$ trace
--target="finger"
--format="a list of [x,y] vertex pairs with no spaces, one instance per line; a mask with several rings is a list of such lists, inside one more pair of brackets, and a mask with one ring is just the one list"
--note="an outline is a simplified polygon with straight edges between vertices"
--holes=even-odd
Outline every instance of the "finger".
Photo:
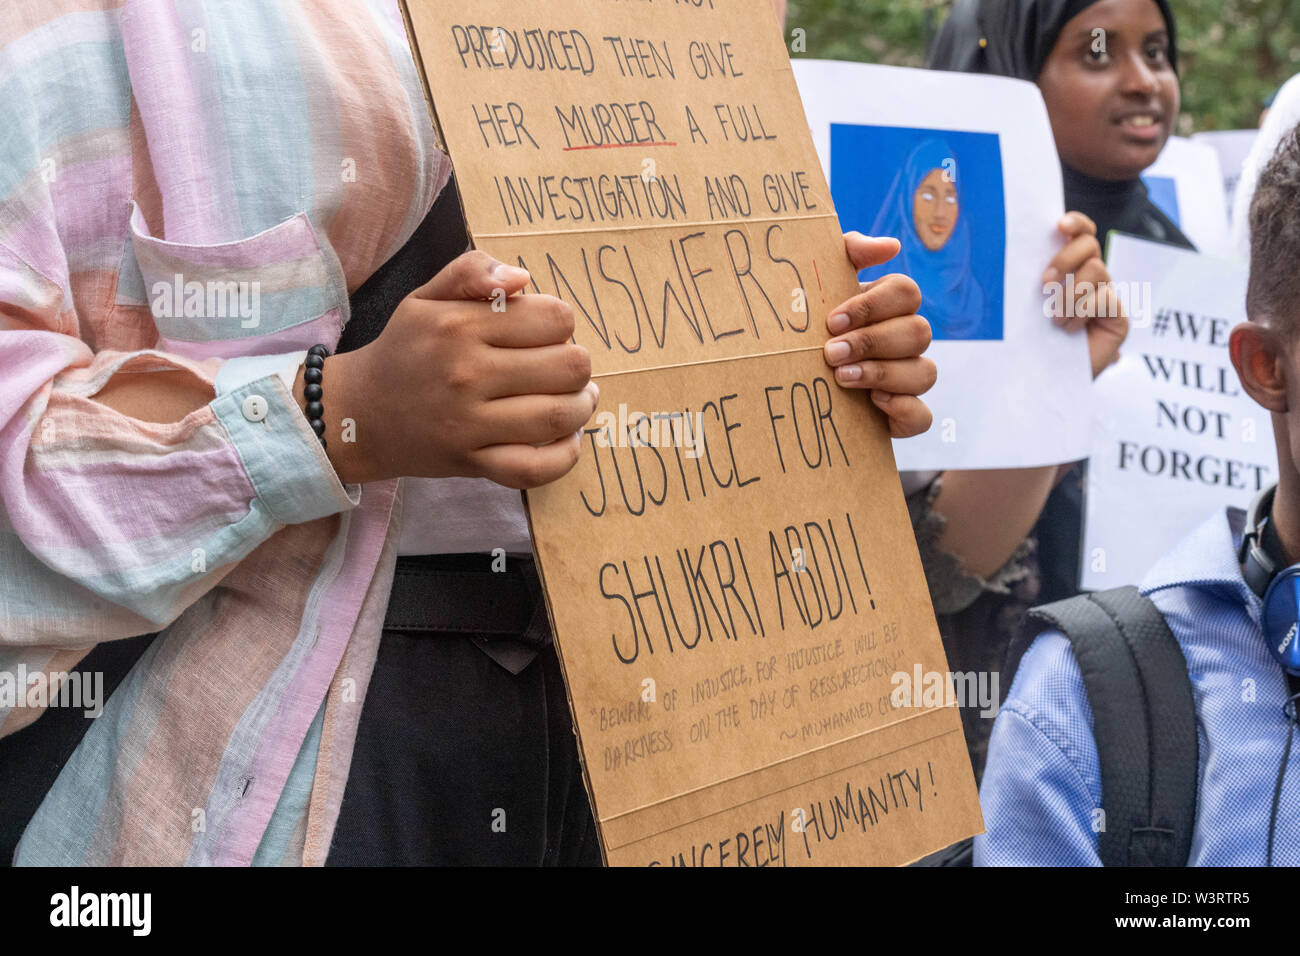
[[558,440],[581,429],[590,419],[596,408],[599,390],[593,381],[583,390],[567,395],[532,395],[510,396],[489,402],[484,409],[480,448],[495,444],[542,444]]
[[1069,333],[1076,332],[1101,315],[1100,308],[1103,301],[1101,293],[1109,288],[1109,273],[1101,259],[1091,259],[1075,273],[1075,298],[1074,307],[1059,324]]
[[476,328],[483,341],[499,348],[535,348],[568,342],[574,334],[574,315],[572,307],[560,299],[548,295],[530,294],[507,299],[502,310],[478,308],[475,319]]
[[837,367],[869,359],[903,359],[917,357],[925,351],[931,340],[931,329],[927,320],[917,315],[908,315],[888,319],[854,330],[828,341],[824,349],[824,356],[829,365]]
[[854,231],[843,234],[847,253],[856,270],[860,270],[885,263],[894,258],[901,249],[901,245],[897,239],[884,237],[869,237]]
[[1087,287],[1097,288],[1103,285],[1109,285],[1111,277],[1108,269],[1101,258],[1092,258],[1083,263],[1075,273],[1076,281],[1076,288],[1081,284]]
[[1091,258],[1101,258],[1101,248],[1095,236],[1085,234],[1077,237],[1069,242],[1052,260],[1042,278],[1044,284],[1063,281],[1064,276],[1076,271]]
[[933,387],[937,379],[937,367],[931,359],[921,358],[861,362],[838,367],[835,371],[836,382],[847,388],[880,389],[889,393],[904,395],[922,395]]
[[1085,234],[1097,235],[1097,227],[1095,221],[1086,215],[1076,210],[1067,213],[1058,223],[1058,229],[1071,238]]
[[1124,304],[1113,285],[1109,281],[1097,287],[1099,291],[1097,306],[1097,311],[1094,321],[1100,324],[1104,324],[1113,329],[1122,329],[1124,334],[1127,334],[1128,319]]
[[1068,334],[1074,334],[1086,327],[1089,321],[1095,314],[1095,290],[1085,288],[1077,293],[1072,316],[1068,316],[1062,327]]
[[852,328],[859,328],[876,321],[917,312],[921,305],[922,295],[915,281],[905,275],[890,275],[873,283],[864,291],[832,310],[827,321],[828,330],[833,335],[838,335]]
[[891,274],[869,281],[859,283],[859,294],[867,292],[880,285],[884,284],[898,274]]
[[503,263],[482,251],[470,250],[451,262],[428,282],[411,294],[415,297],[436,300],[460,300],[483,301],[514,294],[524,289],[530,278],[527,271]]
[[591,375],[591,359],[586,347],[568,343],[529,349],[495,349],[490,353],[491,371],[483,392],[490,398],[526,395],[561,395],[579,392],[589,383]]
[[891,436],[895,438],[907,438],[922,434],[930,428],[933,416],[928,406],[918,397],[906,395],[894,395],[885,391],[873,390],[870,395],[874,403],[888,416]]
[[501,485],[522,490],[539,487],[561,478],[571,470],[578,461],[581,449],[581,436],[576,432],[556,441],[539,447],[529,444],[503,444],[486,447],[474,453],[471,458],[481,475]]
[[1054,309],[1052,320],[1055,325],[1069,331],[1077,331],[1090,317],[1089,313],[1083,310],[1084,294],[1089,288],[1106,286],[1109,282],[1109,273],[1100,259],[1090,259],[1074,273],[1073,286],[1074,301],[1068,301],[1062,296],[1053,297]]

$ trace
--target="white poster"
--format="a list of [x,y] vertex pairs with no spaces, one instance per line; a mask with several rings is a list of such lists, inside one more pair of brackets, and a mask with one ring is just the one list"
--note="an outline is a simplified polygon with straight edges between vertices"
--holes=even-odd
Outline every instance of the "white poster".
[[1030,467],[1085,458],[1090,417],[1090,367],[1084,334],[1065,335],[1048,317],[1042,274],[1065,242],[1055,226],[1064,213],[1060,169],[1042,97],[1034,84],[1010,79],[850,63],[795,59],[792,65],[843,229],[900,239],[903,251],[887,265],[863,273],[863,280],[898,271],[915,278],[924,296],[921,312],[931,323],[935,339],[928,353],[939,366],[938,385],[924,397],[934,413],[934,425],[926,435],[894,443],[900,470]]
[[1255,494],[1278,477],[1270,416],[1244,393],[1228,356],[1230,330],[1243,320],[1247,272],[1243,265],[1117,234],[1111,239],[1108,262],[1113,279],[1128,302],[1133,325],[1119,362],[1101,375],[1096,384],[1097,411],[1086,498],[1082,585],[1087,590],[1137,584],[1154,562],[1216,510],[1229,506],[1247,507]]
[[1153,202],[1173,221],[1202,254],[1226,257],[1231,255],[1227,208],[1223,190],[1223,174],[1218,153],[1213,146],[1180,137],[1171,137],[1155,162],[1141,177]]
[[1259,134],[1259,130],[1230,130],[1197,133],[1192,136],[1192,141],[1213,148],[1218,155],[1224,186],[1225,207],[1229,221],[1231,222],[1236,189],[1242,175],[1243,166]]

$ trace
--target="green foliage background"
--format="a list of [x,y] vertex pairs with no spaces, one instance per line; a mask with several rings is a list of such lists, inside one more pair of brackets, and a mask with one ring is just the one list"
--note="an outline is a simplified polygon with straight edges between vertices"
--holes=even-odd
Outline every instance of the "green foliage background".
[[[1179,132],[1185,135],[1196,131],[1255,127],[1265,98],[1300,69],[1300,0],[1171,0],[1178,23],[1183,106]],[[947,14],[953,0],[789,0],[788,31],[799,27],[806,31],[807,53],[794,55],[923,67],[929,42]]]

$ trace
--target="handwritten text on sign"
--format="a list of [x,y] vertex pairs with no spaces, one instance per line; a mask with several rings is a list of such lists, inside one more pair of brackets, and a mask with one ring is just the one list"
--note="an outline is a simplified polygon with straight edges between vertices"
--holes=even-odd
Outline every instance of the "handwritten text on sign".
[[540,8],[500,0],[412,2],[408,13],[444,142],[451,154],[475,245],[531,272],[532,290],[568,301],[601,386],[601,410],[583,432],[584,454],[570,476],[527,496],[532,528],[603,845],[610,863],[675,864],[905,862],[979,830],[978,808],[957,714],[949,707],[892,708],[890,676],[897,671],[946,669],[885,428],[861,394],[839,390],[822,358],[826,314],[858,290],[773,19],[766,6],[740,0],[555,2]]

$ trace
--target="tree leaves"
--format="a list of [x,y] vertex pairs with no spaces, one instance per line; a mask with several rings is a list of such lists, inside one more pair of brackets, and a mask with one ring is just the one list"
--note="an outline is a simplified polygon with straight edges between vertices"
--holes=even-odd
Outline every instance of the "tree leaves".
[[[1178,131],[1185,135],[1195,131],[1256,127],[1264,99],[1300,69],[1300,4],[1289,0],[1176,0],[1184,113]],[[951,6],[951,0],[789,0],[788,30],[805,30],[808,56],[922,67],[929,44]]]

